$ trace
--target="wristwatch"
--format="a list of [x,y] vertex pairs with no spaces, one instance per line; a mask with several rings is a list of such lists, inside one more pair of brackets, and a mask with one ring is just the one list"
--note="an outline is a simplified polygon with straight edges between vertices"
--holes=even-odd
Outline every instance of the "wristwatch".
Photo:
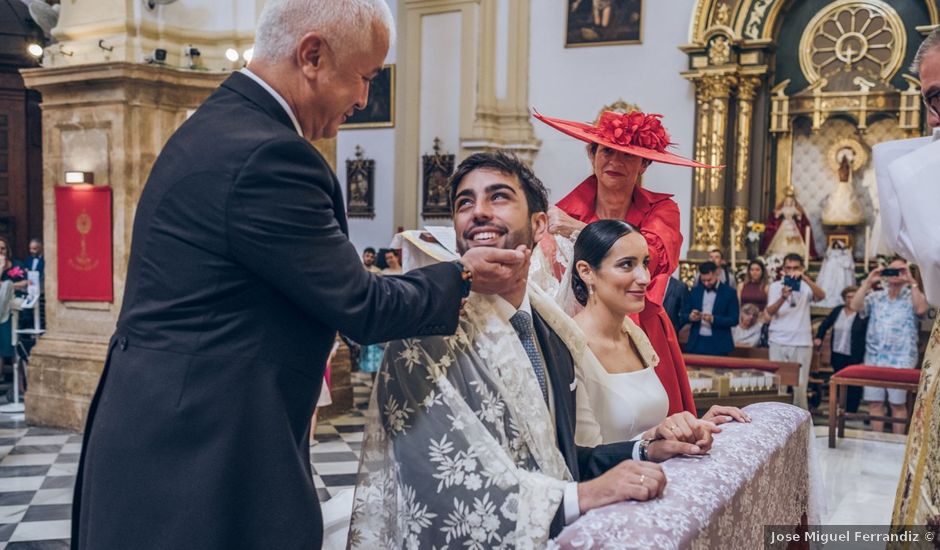
[[460,274],[462,282],[462,294],[461,298],[465,299],[469,296],[472,286],[473,273],[460,261],[456,260],[452,262],[458,270]]
[[653,439],[644,439],[639,442],[639,459],[642,461],[648,461],[648,448]]

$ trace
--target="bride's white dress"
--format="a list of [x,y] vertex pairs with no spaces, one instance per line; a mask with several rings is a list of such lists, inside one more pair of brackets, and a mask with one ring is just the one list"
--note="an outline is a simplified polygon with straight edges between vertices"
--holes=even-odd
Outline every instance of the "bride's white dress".
[[588,445],[597,438],[597,429],[604,443],[636,439],[645,431],[661,423],[668,416],[668,397],[655,371],[659,359],[645,334],[628,318],[624,319],[623,329],[633,342],[645,367],[641,370],[624,373],[609,373],[587,347],[582,361],[578,364],[577,373],[579,386],[578,403],[578,422],[576,432],[576,440],[579,445]]

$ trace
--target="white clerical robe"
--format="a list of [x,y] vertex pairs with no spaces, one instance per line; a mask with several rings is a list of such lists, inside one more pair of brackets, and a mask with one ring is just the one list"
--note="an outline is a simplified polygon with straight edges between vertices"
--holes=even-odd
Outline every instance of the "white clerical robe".
[[940,169],[940,142],[935,138],[926,137],[917,139],[888,142],[874,146],[874,157],[881,208],[882,230],[887,243],[903,257],[916,263],[920,268],[924,283],[924,291],[930,304],[940,305],[940,217],[940,185],[937,180]]

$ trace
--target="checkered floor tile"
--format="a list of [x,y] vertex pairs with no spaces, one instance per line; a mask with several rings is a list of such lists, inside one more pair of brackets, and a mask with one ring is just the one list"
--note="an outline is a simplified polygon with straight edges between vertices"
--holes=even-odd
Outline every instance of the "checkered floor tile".
[[[69,545],[72,495],[81,447],[81,435],[68,431],[27,426],[23,415],[0,414],[0,550],[42,550],[67,549]],[[368,405],[371,380],[370,375],[354,373],[354,396],[356,408],[347,415],[317,425],[316,434],[317,444],[311,448],[311,461],[315,473],[314,478],[320,500],[328,500],[340,490],[354,485],[365,419],[364,412]]]

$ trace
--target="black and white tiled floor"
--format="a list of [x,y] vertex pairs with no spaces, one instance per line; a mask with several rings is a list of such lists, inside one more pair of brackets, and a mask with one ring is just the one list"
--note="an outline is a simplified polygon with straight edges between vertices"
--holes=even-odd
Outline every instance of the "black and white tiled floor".
[[[82,435],[67,431],[27,426],[23,415],[0,414],[0,550],[42,550],[67,549],[69,545],[72,495],[81,447]],[[368,375],[354,373],[354,397],[357,408],[347,415],[317,425],[317,444],[311,448],[311,459],[315,474],[314,479],[321,502],[327,500],[340,490],[354,485],[369,393],[372,381]]]

